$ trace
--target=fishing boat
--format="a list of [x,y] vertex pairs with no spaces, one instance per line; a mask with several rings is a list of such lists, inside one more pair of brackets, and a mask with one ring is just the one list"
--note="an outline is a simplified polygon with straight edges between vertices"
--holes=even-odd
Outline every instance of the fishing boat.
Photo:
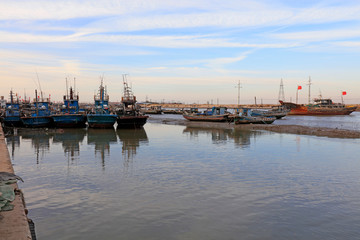
[[183,114],[184,112],[184,110],[182,109],[164,109],[161,111],[165,114]]
[[201,113],[197,112],[193,113],[189,113],[187,112],[183,114],[183,117],[188,120],[191,121],[198,121],[217,122],[223,122],[228,121],[228,119],[229,113],[225,110],[228,110],[224,107],[212,107],[211,109],[207,109],[207,110]]
[[35,90],[35,98],[33,104],[30,108],[24,108],[23,110],[24,116],[21,117],[21,120],[24,126],[28,128],[52,127],[52,123],[53,123],[51,116],[50,107],[50,99],[48,98],[43,98],[42,93],[41,91],[41,99],[37,94],[37,90]]
[[61,106],[60,113],[55,114],[51,116],[53,120],[54,124],[55,127],[62,128],[82,128],[86,127],[86,115],[79,113],[79,96],[75,94],[73,89],[70,87],[69,91],[69,95],[68,92],[63,96],[64,104]]
[[129,86],[127,80],[126,75],[123,75],[123,79],[124,93],[123,97],[122,97],[120,106],[116,109],[117,119],[117,128],[141,128],[146,122],[149,116],[143,115],[140,111],[140,106],[136,104],[137,102],[136,97],[133,93],[132,90]]
[[290,102],[286,102],[280,101],[281,104],[290,110],[288,114],[291,115],[310,115],[314,116],[319,115],[327,115],[325,116],[334,115],[348,115],[355,111],[357,107],[355,106],[346,106],[345,104],[341,103],[335,103],[330,99],[316,98],[318,99],[314,99],[314,103],[312,104],[305,105],[301,104],[297,104]]
[[5,106],[5,111],[3,121],[4,126],[7,127],[22,127],[23,125],[21,119],[20,104],[19,99],[16,95],[15,97],[14,94],[12,90],[10,92],[10,102],[7,102]]
[[277,118],[274,116],[270,116],[252,115],[253,113],[252,109],[246,108],[242,108],[238,115],[233,117],[234,124],[270,124],[274,122]]
[[[322,98],[321,93],[319,97],[314,99],[313,103],[310,103],[310,94],[311,78],[308,83],[309,89],[308,100],[309,104],[305,105],[306,104],[299,104],[290,102],[286,102],[279,100],[280,104],[289,109],[289,115],[310,115],[314,116],[321,115],[327,116],[336,115],[348,115],[355,111],[357,107],[355,106],[346,106],[343,102],[343,95],[346,95],[346,91],[343,91],[341,96],[342,100],[342,103],[335,103],[329,98]],[[298,90],[301,89],[301,86],[298,86]]]
[[101,80],[101,85],[100,85],[98,94],[94,96],[94,103],[95,101],[93,113],[87,114],[87,122],[90,128],[113,128],[114,123],[116,122],[117,116],[118,115],[112,114],[110,113],[109,108],[108,101],[109,103],[109,96],[106,89],[103,85],[103,80]]
[[143,110],[144,114],[162,114],[162,109],[160,105],[156,106],[151,106],[150,108]]
[[286,116],[290,111],[289,109],[284,106],[280,105],[281,106],[275,106],[268,110],[254,109],[252,109],[252,116],[269,117],[275,117],[276,119],[280,119]]

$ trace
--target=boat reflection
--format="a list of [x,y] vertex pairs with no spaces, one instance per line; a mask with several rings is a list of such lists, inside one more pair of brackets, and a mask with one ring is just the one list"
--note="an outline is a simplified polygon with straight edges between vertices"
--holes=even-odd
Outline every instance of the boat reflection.
[[136,154],[138,148],[141,144],[148,143],[148,138],[146,132],[144,128],[139,128],[137,129],[120,129],[116,131],[117,135],[122,143],[122,153],[123,157],[125,160],[125,165],[128,165],[129,161],[133,159]]
[[11,153],[12,160],[14,157],[15,149],[20,147],[20,136],[18,135],[5,135],[6,142],[8,147],[9,153]]
[[61,143],[65,154],[66,157],[67,155],[68,161],[70,158],[73,162],[74,159],[79,157],[80,151],[80,143],[82,143],[86,134],[86,129],[63,129],[60,131],[56,132],[56,133],[53,138],[53,142],[56,143]]
[[209,135],[211,135],[212,142],[215,144],[225,144],[229,142],[229,140],[233,140],[235,145],[235,146],[244,147],[242,148],[249,147],[249,146],[251,142],[251,138],[256,138],[256,137],[264,134],[263,132],[232,128],[232,129],[210,128],[195,127],[191,127],[187,126],[183,131],[183,133],[189,133],[191,138],[192,137],[196,137],[195,138],[202,134]]
[[110,144],[118,143],[117,142],[117,138],[116,133],[114,128],[106,129],[96,129],[88,128],[87,133],[87,141],[88,145],[95,145],[95,155],[96,157],[99,153],[100,154],[101,162],[103,169],[105,168],[105,156],[110,156]]
[[40,160],[44,159],[45,154],[50,152],[50,140],[53,136],[55,132],[49,132],[41,130],[33,129],[23,129],[17,133],[20,136],[22,140],[31,140],[31,145],[32,147],[35,151],[36,160],[36,164],[40,164]]

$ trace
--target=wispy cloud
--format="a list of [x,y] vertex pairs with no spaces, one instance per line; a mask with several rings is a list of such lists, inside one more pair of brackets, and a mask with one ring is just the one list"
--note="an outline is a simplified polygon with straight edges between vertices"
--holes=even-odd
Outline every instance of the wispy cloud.
[[20,33],[11,33],[2,31],[0,34],[0,42],[23,43],[45,43],[84,42],[91,42],[114,43],[119,45],[138,46],[165,48],[207,48],[211,47],[244,48],[285,48],[298,46],[298,43],[258,43],[236,42],[236,39],[226,38],[221,38],[209,35],[189,35],[177,36],[165,35],[161,36],[147,35],[88,35],[85,33],[80,33],[62,36],[46,35],[39,35]]
[[334,42],[333,45],[345,47],[360,47],[360,41],[343,41],[339,42]]
[[356,27],[352,29],[339,29],[325,30],[309,31],[291,32],[285,33],[271,34],[270,37],[286,40],[292,40],[313,41],[317,41],[345,39],[349,38],[360,37],[360,32],[359,27]]
[[[125,71],[137,76],[140,84],[146,86],[138,95],[143,97],[148,90],[161,95],[160,89],[150,89],[157,83],[167,87],[162,90],[170,94],[171,86],[191,85],[195,91],[202,91],[201,85],[207,85],[209,81],[215,86],[219,81],[231,84],[241,76],[263,83],[282,77],[288,73],[294,79],[319,71],[315,54],[309,56],[312,52],[326,48],[322,55],[321,64],[327,68],[324,78],[335,80],[333,61],[325,61],[328,55],[332,59],[335,48],[338,60],[344,49],[359,49],[359,41],[360,3],[356,1],[311,1],[259,0],[187,0],[179,1],[151,0],[102,0],[59,0],[55,1],[39,0],[26,0],[10,1],[0,0],[0,53],[1,75],[19,86],[32,86],[35,66],[52,88],[63,89],[63,83],[58,83],[68,74],[78,75],[80,79],[86,79],[85,84],[80,82],[78,86],[87,91],[86,96],[91,100],[92,90],[96,89],[99,74],[106,72],[114,86],[112,90],[117,91],[118,78]],[[353,72],[348,76],[349,81],[359,75],[357,70],[353,67],[353,61],[347,64],[348,54],[338,61],[344,62],[339,71]],[[261,83],[256,83],[255,91],[260,90]],[[95,83],[90,88],[89,79]],[[357,56],[351,55],[351,59],[357,59]],[[296,48],[296,52],[287,50]]]

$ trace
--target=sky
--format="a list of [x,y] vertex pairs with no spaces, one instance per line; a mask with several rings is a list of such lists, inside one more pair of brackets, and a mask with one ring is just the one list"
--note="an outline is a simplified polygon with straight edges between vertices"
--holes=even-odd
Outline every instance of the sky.
[[[258,103],[276,104],[279,98],[280,82],[283,81],[285,100],[294,102],[298,92],[298,103],[306,103],[308,99],[308,82],[311,78],[311,99],[320,96],[339,102],[343,91],[348,93],[342,97],[345,103],[360,103],[360,0],[300,0],[296,1],[286,0],[195,0],[125,0],[68,0],[64,1],[32,0],[0,1],[0,96],[7,98],[11,89],[23,98],[33,98],[35,89],[41,89],[45,96],[51,95],[52,101],[60,101],[66,92],[66,83],[76,87],[81,102],[92,102],[102,79],[107,88],[111,101],[119,101],[123,93],[123,77],[125,73],[138,101],[235,104],[254,103],[256,97]],[[302,85],[302,90],[296,90]]]

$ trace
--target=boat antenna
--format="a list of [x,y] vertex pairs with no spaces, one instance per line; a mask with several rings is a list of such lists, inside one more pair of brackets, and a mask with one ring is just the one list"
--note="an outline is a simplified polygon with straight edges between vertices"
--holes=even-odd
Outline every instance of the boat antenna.
[[309,105],[311,101],[311,95],[310,90],[311,86],[312,82],[311,84],[311,79],[309,75],[309,80],[307,85],[309,86],[308,97],[308,101]]
[[24,87],[24,98],[26,103],[26,97],[27,99],[26,95],[26,91]]

